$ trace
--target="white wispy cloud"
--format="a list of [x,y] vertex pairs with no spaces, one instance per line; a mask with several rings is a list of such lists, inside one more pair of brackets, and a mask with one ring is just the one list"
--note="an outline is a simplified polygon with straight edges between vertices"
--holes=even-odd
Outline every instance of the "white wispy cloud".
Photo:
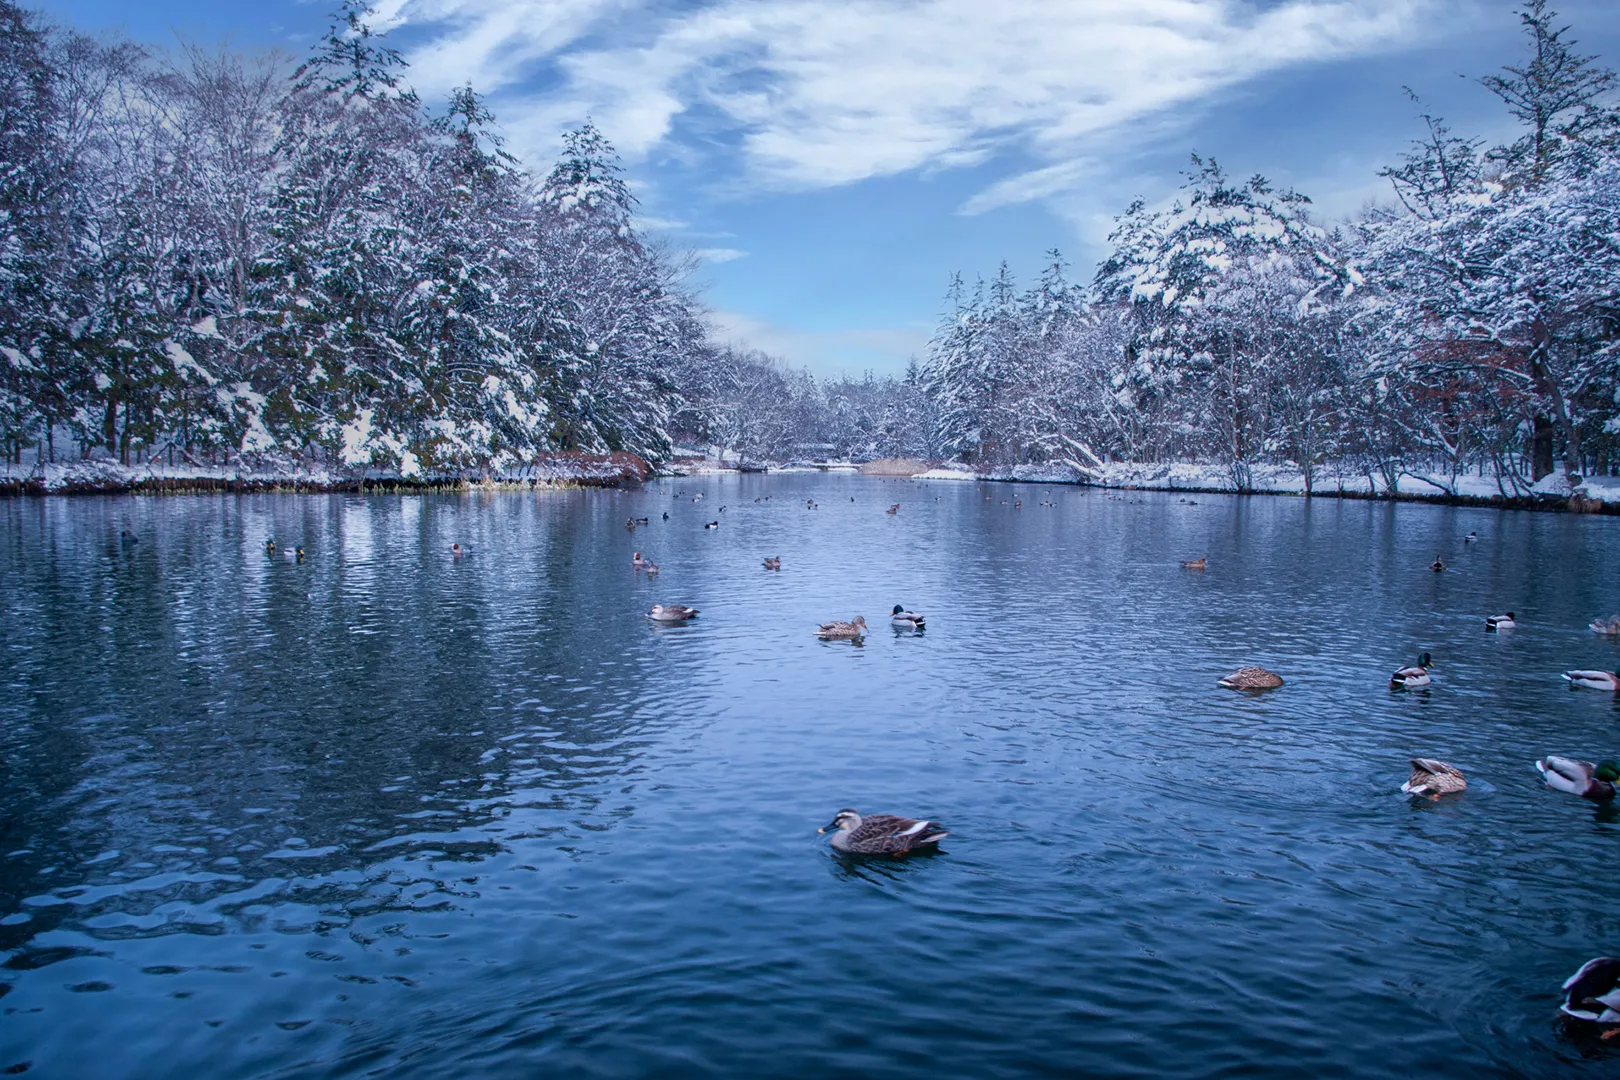
[[748,252],[734,248],[717,247],[694,249],[693,254],[699,259],[708,263],[723,263],[746,257]]
[[718,310],[709,315],[717,341],[763,351],[793,367],[805,367],[818,377],[845,375],[857,377],[868,371],[884,374],[901,374],[911,356],[921,356],[931,331],[925,326],[871,327],[828,330],[812,330],[783,325],[774,321],[734,311]]
[[686,124],[737,148],[736,180],[773,191],[825,188],[913,170],[975,165],[1010,149],[1039,166],[1001,180],[971,199],[963,210],[978,212],[1071,189],[1084,176],[1099,137],[1153,117],[1197,108],[1213,94],[1283,68],[1401,47],[1415,36],[1433,0],[1288,0],[1260,8],[1247,0],[915,0],[851,0],[720,0],[681,7],[639,0],[385,0],[388,24],[413,28],[412,79],[431,92],[468,80],[492,92],[519,149],[540,149],[560,129],[590,114],[630,159],[681,144]]

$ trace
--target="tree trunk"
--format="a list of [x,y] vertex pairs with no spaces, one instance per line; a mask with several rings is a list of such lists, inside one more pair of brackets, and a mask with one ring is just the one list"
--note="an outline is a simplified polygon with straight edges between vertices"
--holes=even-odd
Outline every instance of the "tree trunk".
[[1554,429],[1552,423],[1544,416],[1535,416],[1534,421],[1534,430],[1531,438],[1532,482],[1538,482],[1553,471],[1553,441]]

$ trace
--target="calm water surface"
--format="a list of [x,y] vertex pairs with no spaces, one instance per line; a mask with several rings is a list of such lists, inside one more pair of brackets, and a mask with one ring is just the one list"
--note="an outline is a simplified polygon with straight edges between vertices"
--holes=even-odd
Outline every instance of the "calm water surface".
[[[1620,1051],[1563,1028],[1557,986],[1587,957],[1620,951],[1614,872],[1620,815],[1544,789],[1530,763],[1549,750],[1597,758],[1620,751],[1620,709],[1611,695],[1568,690],[1560,669],[1620,665],[1620,650],[1585,627],[1620,608],[1620,521],[1576,516],[1273,498],[1118,496],[1067,488],[779,475],[659,481],[641,492],[0,501],[0,1067],[44,1077],[127,1076],[1160,1076],[1617,1076]],[[942,854],[898,863],[844,862],[814,832],[842,806],[936,817],[953,829]],[[1397,794],[1411,754],[1449,759],[1473,778],[1463,797],[1414,805]],[[1217,690],[1216,678],[1247,662],[1281,670],[1289,684],[1261,698]],[[1390,693],[1386,674],[1427,648],[1438,664],[1430,693]],[[860,613],[875,627],[862,646],[814,640],[814,624]],[[692,626],[656,629],[639,617],[654,600],[700,606]],[[926,634],[899,636],[879,617],[898,602],[928,614]],[[304,564],[263,552],[267,536],[308,550]],[[1485,615],[1517,611],[1517,632],[1486,634]],[[636,549],[664,568],[652,581],[629,566]],[[1208,572],[1187,573],[1176,560],[1208,553]]]

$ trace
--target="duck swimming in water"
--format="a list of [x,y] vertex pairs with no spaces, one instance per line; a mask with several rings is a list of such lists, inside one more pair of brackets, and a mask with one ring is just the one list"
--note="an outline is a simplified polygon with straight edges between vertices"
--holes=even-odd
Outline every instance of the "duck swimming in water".
[[1189,570],[1200,571],[1204,571],[1206,567],[1207,556],[1202,556],[1193,560],[1185,560],[1181,562],[1182,568]]
[[694,618],[700,613],[698,609],[683,605],[672,605],[654,604],[646,616],[656,622],[675,623],[684,623]]
[[1389,683],[1391,689],[1420,687],[1429,685],[1431,681],[1429,672],[1433,665],[1429,652],[1424,652],[1413,665],[1404,666],[1393,673],[1390,678]]
[[904,609],[902,605],[895,605],[891,614],[891,623],[898,628],[902,629],[921,630],[925,628],[925,617],[921,614]]
[[839,810],[833,821],[819,830],[823,834],[836,829],[831,840],[831,847],[844,853],[900,856],[924,848],[935,848],[949,833],[937,822],[885,814],[872,815],[864,817],[854,809]]
[[1432,800],[1443,794],[1463,791],[1468,787],[1463,772],[1448,764],[1434,759],[1411,759],[1411,776],[1402,786],[1402,791],[1411,795],[1427,796]]
[[268,556],[273,558],[276,553],[276,542],[272,539],[267,539],[265,542],[265,551]]
[[1588,626],[1593,632],[1607,636],[1620,636],[1620,613],[1609,619],[1600,618],[1592,621]]
[[849,622],[837,621],[820,624],[815,636],[825,639],[851,639],[858,638],[867,631],[867,624],[862,616],[857,616]]
[[645,559],[639,551],[633,552],[632,564],[635,569],[643,569],[650,565],[650,560]]
[[1486,619],[1488,631],[1500,631],[1513,629],[1516,625],[1514,613],[1510,611],[1503,615],[1491,616]]
[[1615,782],[1620,780],[1620,768],[1613,760],[1606,760],[1597,765],[1578,759],[1550,755],[1535,762],[1535,767],[1543,776],[1549,788],[1583,797],[1593,801],[1610,801],[1616,794]]
[[[1560,1011],[1575,1019],[1604,1025],[1620,1025],[1620,957],[1598,957],[1586,963],[1562,985],[1566,998],[1560,1006]],[[1606,1040],[1620,1033],[1620,1027],[1612,1027],[1600,1037]]]
[[1437,555],[1436,560],[1430,564],[1429,569],[1436,573],[1440,573],[1444,572],[1446,568],[1442,557]]
[[1620,691],[1620,672],[1613,673],[1600,670],[1570,670],[1561,674],[1573,686],[1613,692]]
[[779,571],[781,567],[781,558],[778,556],[764,558],[763,563],[765,569],[773,571]]
[[1218,685],[1225,688],[1244,690],[1263,690],[1281,687],[1285,683],[1280,676],[1261,667],[1249,665],[1219,680]]

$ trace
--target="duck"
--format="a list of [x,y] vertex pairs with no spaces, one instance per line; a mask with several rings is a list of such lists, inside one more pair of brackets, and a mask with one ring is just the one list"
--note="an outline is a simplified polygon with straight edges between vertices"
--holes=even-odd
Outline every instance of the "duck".
[[639,551],[633,552],[632,563],[633,567],[637,569],[643,569],[650,564],[650,560],[645,559]]
[[1219,680],[1218,685],[1225,688],[1244,690],[1260,690],[1273,689],[1283,685],[1284,681],[1280,676],[1266,669],[1256,666],[1247,666]]
[[694,618],[700,614],[699,610],[685,605],[667,605],[655,603],[646,616],[656,622],[677,623],[684,623]]
[[669,515],[667,511],[662,513],[662,520],[666,521],[669,520]]
[[1442,557],[1438,555],[1432,564],[1428,568],[1435,573],[1440,573],[1444,572],[1446,568]]
[[457,542],[453,542],[450,548],[453,558],[460,559],[467,551]]
[[836,621],[820,624],[815,636],[825,639],[851,639],[858,638],[867,631],[867,624],[862,616],[857,615],[850,621]]
[[1415,664],[1401,667],[1390,676],[1389,684],[1391,689],[1419,687],[1429,685],[1431,681],[1429,672],[1433,665],[1429,652],[1423,652]]
[[831,846],[839,851],[851,854],[903,856],[910,852],[926,848],[937,849],[938,842],[950,834],[937,822],[888,814],[864,816],[853,809],[846,808],[838,811],[832,822],[817,831],[822,834],[832,831]]
[[779,571],[781,567],[781,556],[775,557],[767,557],[763,559],[763,564],[765,569],[773,571]]
[[139,538],[129,530],[123,529],[120,533],[120,540],[123,545],[128,546],[133,545],[139,542]]
[[637,526],[635,519],[631,518],[627,518],[625,524],[626,531],[634,532]]
[[1615,781],[1620,781],[1620,767],[1611,759],[1594,766],[1591,762],[1557,756],[1549,755],[1535,762],[1535,767],[1543,776],[1549,788],[1583,797],[1595,801],[1611,801],[1616,793]]
[[295,559],[297,563],[302,564],[305,558],[305,551],[303,545],[297,545],[295,548]]
[[267,539],[265,542],[265,551],[267,555],[273,558],[276,552],[276,542],[272,539]]
[[1620,672],[1613,673],[1600,670],[1569,670],[1561,675],[1574,686],[1620,693]]
[[891,614],[891,622],[897,627],[903,629],[921,630],[925,628],[925,618],[922,614],[909,611],[899,604],[895,605]]
[[638,525],[645,525],[649,523],[649,517],[640,517],[633,519]]
[[1476,531],[1470,531],[1463,539],[1463,543],[1473,543],[1478,542],[1479,538]]
[[715,520],[704,525],[704,529],[717,529],[719,526],[719,522]]
[[1183,560],[1181,563],[1182,568],[1189,570],[1202,571],[1206,569],[1207,556],[1203,556],[1192,560]]
[[1464,773],[1447,763],[1434,759],[1421,759],[1415,758],[1410,761],[1412,770],[1409,780],[1402,785],[1402,791],[1407,794],[1428,796],[1432,801],[1443,794],[1463,791],[1468,787]]
[[644,572],[650,576],[655,576],[660,573],[660,568],[654,563],[649,560],[645,562]]
[[901,504],[897,503],[890,506],[886,512],[890,515],[895,515],[897,514]]
[[1500,631],[1513,629],[1516,625],[1515,616],[1511,610],[1502,615],[1491,616],[1486,619],[1488,631]]
[[[1566,1000],[1559,1006],[1562,1012],[1575,1019],[1602,1024],[1620,1024],[1620,957],[1598,957],[1587,962],[1573,975],[1562,984]],[[1614,1028],[1600,1036],[1606,1040],[1620,1032],[1620,1028]]]
[[1620,613],[1608,619],[1600,618],[1592,621],[1589,626],[1593,632],[1608,636],[1620,636]]

